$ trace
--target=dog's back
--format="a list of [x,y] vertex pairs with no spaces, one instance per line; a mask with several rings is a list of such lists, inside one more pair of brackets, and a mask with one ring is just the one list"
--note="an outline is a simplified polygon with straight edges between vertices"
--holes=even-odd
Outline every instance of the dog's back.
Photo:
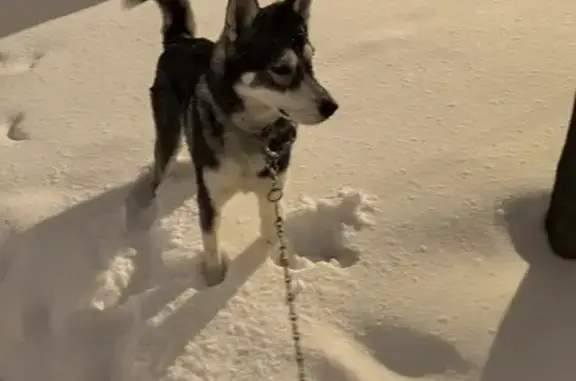
[[172,45],[168,45],[158,59],[156,78],[161,81],[165,81],[169,83],[172,90],[181,102],[187,102],[191,96],[198,81],[201,75],[209,66],[214,44],[213,42],[202,38],[195,38],[184,41],[181,41]]
[[[163,15],[162,37],[164,49],[158,60],[156,77],[156,81],[160,81],[169,86],[181,102],[186,102],[191,95],[201,74],[208,68],[212,54],[214,43],[208,39],[196,37],[196,31],[194,15],[188,0],[155,0]],[[124,0],[125,8],[132,8],[149,0]]]

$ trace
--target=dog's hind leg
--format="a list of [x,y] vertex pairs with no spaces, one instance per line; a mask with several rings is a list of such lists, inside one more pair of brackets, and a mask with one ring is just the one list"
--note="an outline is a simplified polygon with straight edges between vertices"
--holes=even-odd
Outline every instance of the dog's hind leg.
[[167,84],[158,77],[150,90],[150,96],[156,133],[154,152],[154,162],[150,172],[139,178],[134,185],[126,200],[126,226],[129,231],[136,229],[148,230],[156,219],[157,211],[154,201],[156,197],[156,191],[164,179],[167,167],[179,148],[182,128],[181,121],[181,104],[178,99]]
[[150,186],[151,198],[155,198],[157,189],[162,182],[165,176],[166,170],[172,159],[176,154],[180,146],[181,135],[182,131],[182,105],[170,87],[157,79],[155,83],[150,90],[150,95],[156,131],[156,137],[154,151],[154,161],[152,177]]

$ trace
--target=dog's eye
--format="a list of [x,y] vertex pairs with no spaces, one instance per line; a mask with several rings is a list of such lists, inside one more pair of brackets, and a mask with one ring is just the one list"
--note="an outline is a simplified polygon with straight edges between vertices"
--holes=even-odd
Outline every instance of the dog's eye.
[[279,64],[281,65],[274,66],[270,68],[270,71],[274,74],[278,75],[279,76],[285,76],[290,75],[292,71],[291,67],[285,64]]

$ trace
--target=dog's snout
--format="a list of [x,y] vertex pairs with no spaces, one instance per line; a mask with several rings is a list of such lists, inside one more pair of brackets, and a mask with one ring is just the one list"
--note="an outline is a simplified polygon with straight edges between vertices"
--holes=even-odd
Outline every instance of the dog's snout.
[[320,112],[323,117],[327,118],[331,116],[335,113],[339,106],[336,102],[330,99],[323,99],[320,103],[319,108]]

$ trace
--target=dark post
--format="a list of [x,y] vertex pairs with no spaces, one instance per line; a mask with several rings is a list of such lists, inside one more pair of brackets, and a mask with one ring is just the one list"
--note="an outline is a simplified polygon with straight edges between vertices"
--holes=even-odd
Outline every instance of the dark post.
[[555,180],[553,188],[549,207],[545,222],[545,227],[549,243],[553,251],[558,255],[566,259],[576,259],[576,96],[575,96],[572,113],[564,146],[557,166]]

